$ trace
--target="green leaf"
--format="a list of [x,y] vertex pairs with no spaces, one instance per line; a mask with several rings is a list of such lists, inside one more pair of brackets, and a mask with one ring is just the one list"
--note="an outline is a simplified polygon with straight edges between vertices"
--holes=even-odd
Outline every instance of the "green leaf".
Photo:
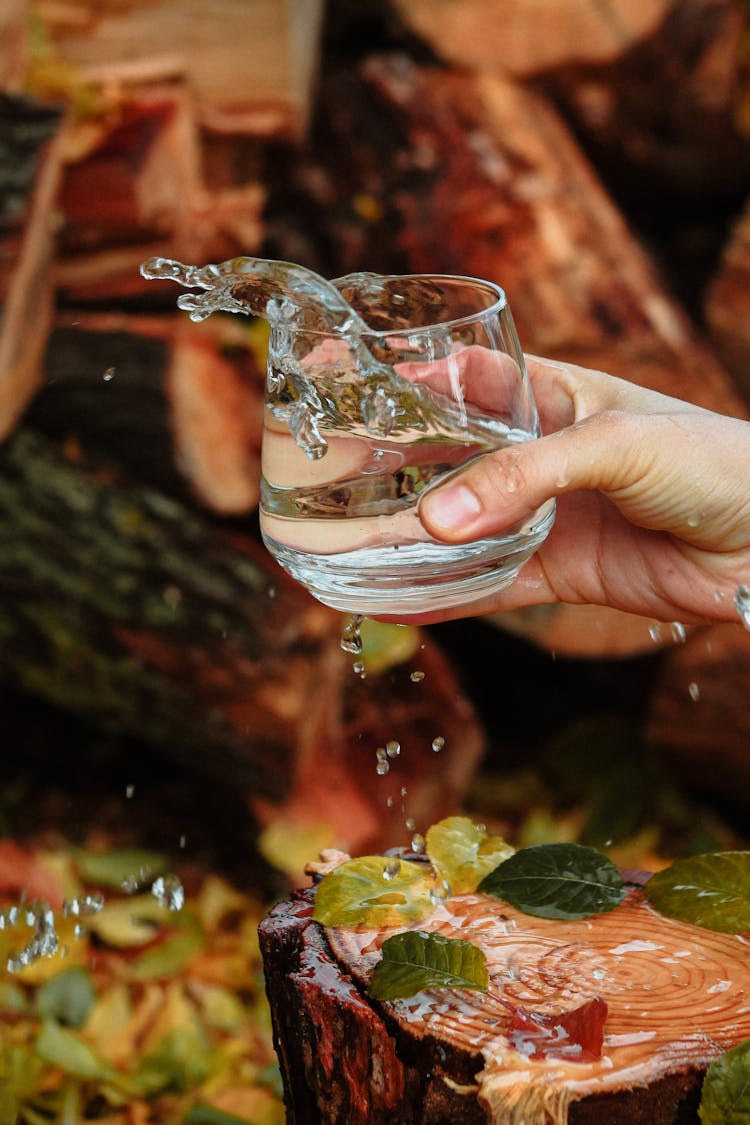
[[47,1020],[43,1024],[36,1042],[36,1054],[48,1063],[58,1067],[68,1074],[84,1080],[96,1080],[111,1081],[117,1078],[117,1072],[72,1032],[62,1027],[53,1020]]
[[663,914],[710,929],[730,933],[743,933],[750,930],[750,851],[726,851],[709,853],[676,861],[669,867],[653,875],[646,885],[646,894],[650,903]]
[[726,1052],[709,1066],[703,1085],[699,1114],[702,1125],[748,1125],[750,1121],[750,1039]]
[[484,828],[475,824],[467,817],[455,816],[443,819],[428,829],[426,837],[426,849],[431,861],[450,888],[452,894],[460,894],[474,891],[481,880],[514,852],[513,848],[500,837],[488,834]]
[[489,980],[485,957],[481,950],[469,942],[459,939],[450,939],[441,934],[418,931],[407,931],[386,939],[382,946],[382,960],[375,966],[368,990],[374,998],[384,1000],[408,997],[428,988],[487,989]]
[[95,1001],[95,992],[89,973],[81,966],[74,966],[59,973],[46,982],[37,992],[35,1004],[37,1013],[44,1019],[54,1019],[71,1027],[78,1028],[83,1026]]
[[433,908],[433,879],[422,865],[408,861],[400,861],[382,856],[365,856],[345,862],[323,877],[317,888],[313,916],[315,921],[327,926],[394,926],[426,917]]
[[482,880],[478,890],[504,900],[527,914],[552,919],[576,920],[613,909],[624,897],[623,879],[613,863],[595,849],[572,843],[554,843],[530,847],[518,851]]
[[121,890],[132,879],[139,885],[152,880],[168,870],[168,861],[162,854],[140,849],[124,849],[98,853],[81,851],[76,854],[76,865],[81,876],[87,881],[101,887]]
[[198,1105],[191,1108],[184,1118],[185,1125],[251,1125],[249,1119],[225,1112],[209,1105]]

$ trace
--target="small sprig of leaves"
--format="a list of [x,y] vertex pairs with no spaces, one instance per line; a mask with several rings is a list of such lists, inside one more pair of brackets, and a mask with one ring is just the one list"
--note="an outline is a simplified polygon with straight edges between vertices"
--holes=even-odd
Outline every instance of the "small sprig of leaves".
[[409,997],[427,988],[476,989],[486,991],[489,984],[489,976],[484,953],[470,942],[459,939],[451,939],[439,933],[432,933],[416,930],[397,934],[387,939],[382,946],[382,958],[375,966],[368,988],[369,993],[376,999],[387,1000]]

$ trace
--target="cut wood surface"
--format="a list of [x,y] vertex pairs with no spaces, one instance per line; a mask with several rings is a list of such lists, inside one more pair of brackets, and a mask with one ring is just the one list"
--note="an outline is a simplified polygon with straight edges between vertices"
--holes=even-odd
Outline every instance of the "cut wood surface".
[[501,4],[489,4],[481,0],[393,0],[394,6],[406,25],[430,44],[439,56],[458,65],[481,69],[495,69],[519,76],[535,75],[550,68],[578,63],[611,63],[658,29],[676,0],[607,0],[603,3],[580,0],[506,0]]
[[28,0],[5,0],[0,7],[0,91],[19,93],[22,89],[28,63],[29,43],[29,19]]
[[214,0],[206,6],[187,0],[133,0],[124,4],[116,0],[74,0],[62,5],[52,0],[39,0],[37,7],[51,41],[60,58],[76,67],[86,81],[105,86],[117,83],[136,86],[186,76],[196,101],[198,117],[204,126],[216,130],[265,136],[298,135],[304,130],[317,71],[322,0]]
[[[489,994],[468,990],[426,990],[409,999],[386,1002],[368,1000],[366,986],[383,940],[396,931],[361,928],[324,930],[311,920],[312,891],[275,908],[261,926],[261,940],[290,1122],[363,1125],[367,1122],[517,1125],[612,1125],[698,1123],[697,1104],[704,1069],[725,1050],[750,1036],[749,975],[746,939],[703,929],[662,917],[644,902],[641,877],[633,876],[625,900],[613,910],[576,923],[533,918],[498,900],[477,894],[453,897],[412,928],[470,941],[485,951],[490,975]],[[548,1057],[531,1041],[514,1032],[513,1011],[563,1015],[597,998],[607,1004],[601,1058],[576,1063],[550,1048]]]
[[148,293],[151,298],[160,287],[142,278],[139,266],[146,258],[160,254],[197,262],[258,251],[262,235],[261,214],[266,195],[258,180],[207,187],[202,146],[191,96],[182,84],[167,85],[154,85],[145,91],[120,97],[109,111],[71,127],[68,143],[71,152],[60,189],[59,202],[62,220],[55,279],[68,300],[99,300]]

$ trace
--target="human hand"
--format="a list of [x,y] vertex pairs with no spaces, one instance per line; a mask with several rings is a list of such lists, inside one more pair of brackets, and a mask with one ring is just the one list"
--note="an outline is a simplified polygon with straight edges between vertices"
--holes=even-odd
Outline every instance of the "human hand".
[[750,583],[750,424],[650,391],[603,373],[547,360],[528,358],[529,369],[545,437],[492,453],[472,463],[461,475],[423,495],[419,510],[423,525],[436,539],[456,544],[499,533],[528,516],[553,495],[557,498],[557,520],[548,538],[511,586],[488,599],[454,610],[410,618],[419,623],[554,602],[603,605],[667,621],[739,620],[733,602],[737,585]]

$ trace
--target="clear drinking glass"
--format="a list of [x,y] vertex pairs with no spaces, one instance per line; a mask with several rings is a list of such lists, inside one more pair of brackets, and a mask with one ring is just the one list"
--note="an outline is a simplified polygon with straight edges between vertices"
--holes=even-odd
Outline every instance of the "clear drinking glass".
[[334,283],[357,315],[329,329],[272,316],[264,422],[260,519],[265,545],[278,562],[320,601],[339,610],[365,615],[408,615],[468,604],[510,584],[548,533],[554,518],[554,501],[548,502],[531,517],[496,536],[461,545],[440,543],[425,532],[417,512],[423,495],[480,456],[539,436],[538,417],[507,299],[498,285],[472,278],[431,275],[387,276],[357,274]]

